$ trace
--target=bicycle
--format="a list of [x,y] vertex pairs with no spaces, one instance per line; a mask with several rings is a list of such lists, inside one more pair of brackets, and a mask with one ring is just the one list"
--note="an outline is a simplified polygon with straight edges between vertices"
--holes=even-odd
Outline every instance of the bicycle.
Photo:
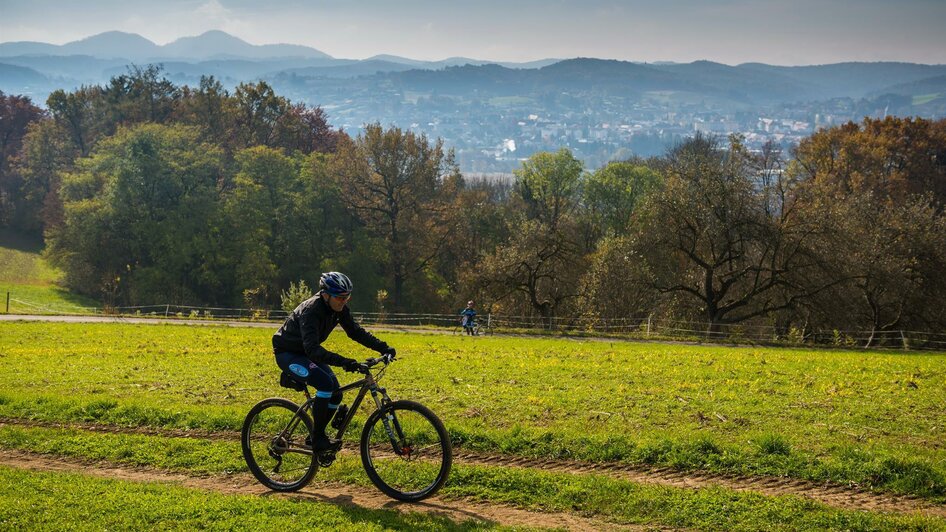
[[[471,325],[468,326],[464,324],[461,317],[460,323],[453,330],[453,335],[460,334],[467,334],[468,327],[472,330],[473,336],[479,336],[482,330],[481,326],[479,321],[474,319]],[[487,327],[485,332],[488,333],[489,332],[489,328]]]
[[[363,378],[340,388],[342,392],[360,387],[358,395],[347,410],[340,409],[330,425],[337,430],[336,439],[340,442],[366,394],[370,392],[377,408],[366,419],[359,442],[362,465],[372,483],[385,494],[397,500],[415,502],[431,496],[441,488],[448,478],[452,465],[452,443],[442,422],[431,410],[417,402],[406,400],[392,401],[383,387],[377,385],[393,358],[384,356],[367,360]],[[314,399],[305,383],[284,372],[279,379],[281,386],[304,392],[307,400],[300,406],[287,399],[276,397],[264,399],[251,408],[241,429],[241,441],[244,457],[251,472],[264,486],[276,491],[296,491],[307,485],[321,467],[326,467],[334,461],[338,447],[319,453],[314,453],[308,442],[314,441],[313,422],[309,414]],[[381,371],[373,372],[372,368],[382,363]]]

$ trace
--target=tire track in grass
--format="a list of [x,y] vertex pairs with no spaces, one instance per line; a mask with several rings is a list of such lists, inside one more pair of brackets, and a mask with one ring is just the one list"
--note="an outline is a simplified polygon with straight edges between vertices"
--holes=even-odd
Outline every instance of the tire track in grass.
[[[766,476],[748,476],[702,472],[684,472],[673,468],[611,463],[597,463],[552,459],[542,459],[478,452],[456,447],[454,453],[454,464],[493,467],[513,467],[551,472],[575,474],[597,474],[639,483],[694,489],[710,487],[722,487],[739,491],[750,491],[769,496],[794,495],[807,498],[836,508],[858,510],[904,513],[917,512],[933,516],[946,517],[946,505],[939,505],[917,497],[879,493],[832,483],[818,483],[800,479]],[[161,429],[146,427],[123,427],[77,423],[58,423],[9,418],[0,418],[0,426],[7,424],[19,426],[73,429],[110,433],[199,438],[228,441],[239,441],[239,432],[221,431]],[[357,447],[347,442],[343,452],[357,452]]]
[[946,505],[938,505],[915,496],[901,496],[871,492],[829,483],[819,483],[798,479],[764,476],[755,477],[738,475],[680,471],[673,468],[541,459],[533,459],[474,452],[455,448],[454,462],[471,465],[516,467],[575,474],[599,474],[634,482],[695,489],[716,486],[739,491],[750,491],[770,496],[794,495],[811,499],[836,508],[903,513],[918,512],[933,516],[946,517]]
[[167,483],[195,489],[233,495],[276,496],[324,502],[347,507],[358,507],[375,510],[391,510],[406,513],[418,512],[444,517],[458,523],[472,520],[506,526],[519,526],[533,528],[551,528],[581,531],[588,530],[660,530],[660,527],[620,525],[563,513],[540,513],[494,504],[479,503],[462,500],[445,500],[436,496],[417,503],[407,503],[391,499],[377,491],[351,485],[315,481],[296,493],[276,493],[262,486],[250,474],[236,474],[224,476],[196,476],[154,469],[125,467],[103,462],[91,463],[21,451],[0,450],[0,466],[34,471],[79,473],[85,475],[122,481]]

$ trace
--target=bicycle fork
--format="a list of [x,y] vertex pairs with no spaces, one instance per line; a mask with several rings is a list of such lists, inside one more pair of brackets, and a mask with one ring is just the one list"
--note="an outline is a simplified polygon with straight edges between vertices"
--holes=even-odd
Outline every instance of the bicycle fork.
[[385,412],[384,408],[392,403],[384,388],[379,388],[376,390],[371,390],[372,396],[381,415],[381,420],[395,453],[399,456],[407,455],[409,457],[412,449],[408,446],[401,446],[404,441],[404,434],[399,422],[392,412],[392,409]]

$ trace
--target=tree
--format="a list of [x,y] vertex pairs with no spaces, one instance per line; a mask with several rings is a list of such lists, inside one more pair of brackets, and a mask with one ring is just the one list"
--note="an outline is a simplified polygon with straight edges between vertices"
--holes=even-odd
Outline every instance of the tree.
[[879,198],[891,198],[897,201],[905,200],[912,195],[930,193],[939,205],[946,205],[946,120],[932,121],[920,118],[887,117],[883,119],[866,118],[860,126],[852,122],[838,127],[822,130],[801,142],[795,151],[795,162],[792,171],[802,179],[833,184],[845,191],[870,191]]
[[571,154],[565,147],[555,153],[547,152],[537,153],[522,163],[522,167],[516,171],[516,190],[525,203],[529,217],[540,220],[548,231],[553,232],[557,229],[560,219],[570,213],[577,205],[577,198],[580,192],[582,169],[582,163]]
[[579,283],[579,295],[586,304],[582,310],[584,319],[594,322],[600,320],[619,320],[621,325],[634,326],[649,314],[661,311],[660,294],[649,281],[651,276],[646,263],[628,251],[631,247],[626,236],[611,236],[603,239],[599,244],[596,252],[588,257],[589,268]]
[[147,122],[164,123],[171,118],[176,101],[180,98],[180,89],[167,79],[161,76],[163,69],[161,65],[150,64],[145,67],[131,65],[126,74],[113,77],[103,91],[103,98],[106,100],[109,112],[109,122],[108,133],[113,133],[117,127]]
[[295,258],[305,252],[297,247],[297,234],[306,222],[299,217],[297,205],[303,190],[303,184],[299,177],[301,162],[283,154],[282,150],[261,146],[241,150],[236,156],[237,172],[232,189],[228,191],[225,208],[228,231],[232,232],[235,255],[240,258],[235,265],[237,287],[241,292],[245,289],[262,289],[264,294],[278,294],[284,280],[298,280],[287,272]]
[[59,197],[59,186],[62,173],[70,169],[77,154],[75,149],[69,142],[61,124],[53,120],[43,120],[31,124],[25,138],[16,166],[21,182],[16,198],[17,210],[16,226],[26,232],[42,234],[45,229],[55,227],[62,223],[62,206]]
[[583,203],[593,226],[598,228],[599,236],[604,234],[621,235],[627,232],[632,214],[639,201],[659,184],[660,176],[654,169],[644,164],[627,161],[612,162],[587,176],[584,185]]
[[[524,297],[528,309],[538,313],[550,329],[556,327],[555,320],[564,306],[580,294],[580,280],[584,272],[585,266],[569,232],[570,223],[560,219],[558,230],[551,232],[537,220],[524,220],[508,241],[500,246],[480,263],[478,275],[494,301],[499,301],[516,294]],[[507,308],[514,310],[519,306],[513,301]]]
[[342,200],[352,213],[374,236],[383,240],[385,244],[387,270],[393,287],[393,304],[396,309],[406,308],[406,284],[429,267],[454,229],[449,223],[449,208],[459,186],[460,178],[452,153],[444,153],[441,139],[431,144],[425,136],[393,127],[385,131],[378,123],[365,126],[365,132],[353,140],[343,139],[339,142],[335,165],[339,189],[343,191]]
[[456,228],[447,241],[440,260],[435,265],[439,274],[448,282],[446,299],[459,309],[471,298],[481,302],[489,300],[488,292],[478,271],[482,260],[495,252],[496,248],[509,239],[512,231],[511,223],[515,221],[514,212],[510,207],[511,183],[501,180],[478,179],[473,181],[464,179],[462,188],[457,195],[449,212],[452,219],[450,225]]
[[66,284],[80,293],[105,296],[107,302],[160,301],[179,303],[202,300],[210,295],[206,289],[208,272],[202,266],[213,251],[207,248],[207,234],[216,221],[216,184],[222,169],[220,149],[198,142],[199,131],[194,128],[148,124],[122,130],[96,146],[93,156],[79,161],[76,172],[64,175],[61,192],[65,213],[64,224],[49,233],[49,253],[54,263],[66,270]]
[[107,127],[106,108],[100,87],[96,86],[88,87],[84,86],[74,91],[68,93],[60,89],[51,93],[47,100],[47,106],[52,116],[63,128],[80,156],[87,156],[100,137],[108,134]]
[[331,153],[335,151],[339,137],[342,133],[331,129],[324,111],[319,107],[310,108],[303,104],[293,104],[288,109],[279,119],[275,134],[277,145],[285,148],[291,152],[296,151],[306,154],[313,152]]
[[824,326],[842,329],[867,328],[871,331],[870,343],[877,334],[912,327],[926,329],[942,327],[944,289],[941,275],[931,273],[943,269],[943,250],[946,246],[943,211],[946,200],[946,119],[935,122],[922,119],[889,117],[884,119],[867,119],[861,124],[850,123],[818,132],[800,143],[787,173],[800,184],[804,215],[822,226],[811,241],[825,267],[820,275],[811,277],[831,283],[831,289],[807,305]]
[[709,324],[708,334],[717,333],[722,324],[736,323],[790,308],[810,292],[794,282],[794,275],[818,264],[805,245],[806,235],[813,230],[791,204],[774,217],[768,210],[770,193],[754,179],[758,172],[758,164],[743,147],[738,137],[731,138],[728,148],[724,150],[717,139],[698,135],[672,149],[667,156],[667,174],[663,187],[648,198],[638,216],[636,229],[629,240],[627,253],[643,261],[654,289],[666,294],[680,294],[692,299]]
[[229,154],[236,150],[231,145],[232,137],[235,133],[236,103],[220,82],[212,76],[202,76],[196,90],[186,86],[182,88],[175,110],[175,120],[191,126],[199,127],[203,132],[203,140],[213,143],[224,148]]
[[0,226],[9,225],[14,218],[19,189],[21,185],[21,177],[18,172],[12,171],[12,162],[19,153],[30,126],[44,117],[44,112],[32,103],[28,96],[6,95],[0,90]]
[[584,270],[582,251],[578,243],[579,226],[573,216],[580,197],[582,172],[581,163],[565,148],[555,153],[541,152],[529,158],[516,173],[515,189],[519,203],[526,207],[518,214],[510,212],[512,236],[483,259],[480,268],[480,278],[494,300],[500,300],[517,294],[523,297],[528,310],[539,314],[550,327],[554,327],[554,319],[566,304],[580,293],[578,281]]
[[881,198],[870,191],[855,193],[845,192],[836,186],[823,184],[816,186],[818,195],[806,213],[823,219],[824,229],[813,242],[827,267],[824,275],[837,281],[830,291],[815,301],[823,326],[844,330],[870,330],[867,346],[879,335],[890,338],[890,332],[897,332],[895,339],[900,340],[899,329],[939,330],[946,325],[946,284],[941,273],[946,266],[946,217],[938,212],[929,195],[906,198],[897,202]]
[[236,127],[234,132],[239,140],[238,147],[248,147],[262,145],[271,147],[278,146],[278,123],[290,108],[290,103],[286,99],[275,94],[271,86],[261,81],[254,84],[248,83],[242,83],[238,85],[235,92],[236,106]]

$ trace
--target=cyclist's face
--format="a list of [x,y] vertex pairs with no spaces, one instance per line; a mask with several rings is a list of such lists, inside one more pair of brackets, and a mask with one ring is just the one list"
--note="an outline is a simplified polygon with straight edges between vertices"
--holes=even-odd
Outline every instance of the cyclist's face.
[[324,295],[328,296],[328,302],[333,311],[337,312],[341,312],[346,304],[351,298],[351,293],[339,296],[337,296],[326,294]]

